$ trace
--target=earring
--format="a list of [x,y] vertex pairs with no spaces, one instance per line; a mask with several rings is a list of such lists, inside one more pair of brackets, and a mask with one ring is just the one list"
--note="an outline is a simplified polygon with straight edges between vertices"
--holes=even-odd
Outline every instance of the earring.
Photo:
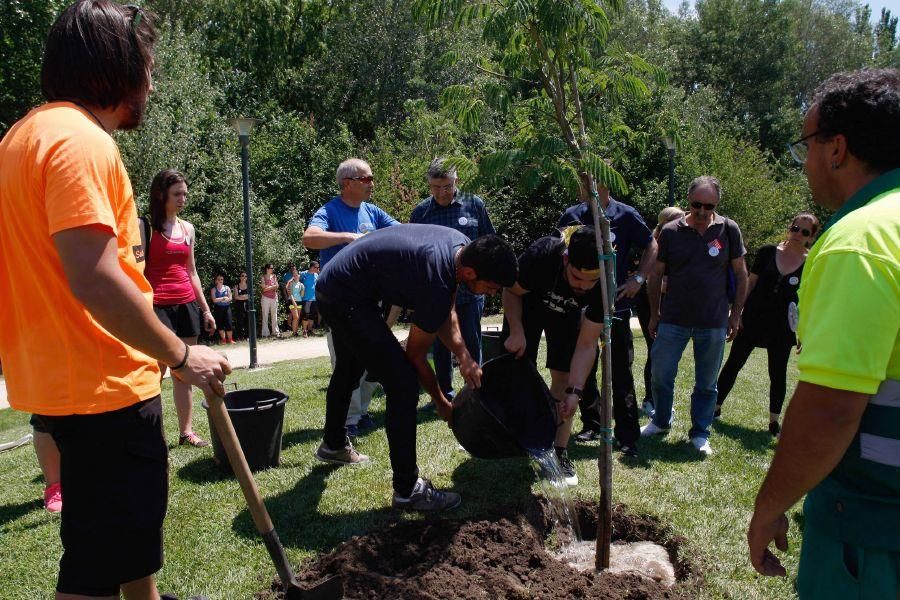
[[833,170],[837,170],[838,168],[838,167],[837,163],[832,163],[831,165],[831,169]]

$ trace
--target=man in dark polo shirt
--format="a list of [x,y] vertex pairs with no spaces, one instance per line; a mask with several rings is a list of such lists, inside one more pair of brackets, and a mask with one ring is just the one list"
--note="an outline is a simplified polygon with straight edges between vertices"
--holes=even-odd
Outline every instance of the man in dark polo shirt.
[[[633,338],[630,323],[633,299],[647,279],[656,260],[657,244],[641,215],[633,208],[605,194],[601,196],[601,205],[610,223],[611,241],[616,254],[616,281],[618,285],[611,334],[611,370],[616,444],[625,456],[634,457],[638,456],[639,416],[632,371],[633,357]],[[599,410],[599,392],[597,386],[597,361],[595,360],[584,386],[584,394],[579,404],[584,429],[575,437],[579,441],[586,442],[601,438],[602,421]],[[557,223],[557,229],[580,224],[591,226],[594,222],[588,203],[580,203],[568,208]],[[632,250],[641,251],[640,263],[634,276],[628,277],[629,260]]]
[[[641,431],[642,437],[668,432],[673,420],[673,396],[678,364],[688,341],[693,340],[695,383],[691,398],[691,428],[688,435],[692,444],[704,457],[713,454],[708,439],[717,397],[716,380],[722,361],[726,339],[731,342],[741,326],[741,314],[746,294],[748,276],[744,260],[745,251],[740,230],[735,222],[716,213],[721,194],[719,181],[712,176],[701,176],[692,181],[688,190],[689,214],[664,226],[660,233],[657,263],[649,284],[651,317],[648,329],[654,340],[651,354],[653,397],[657,407],[651,421]],[[729,265],[733,270],[736,290],[734,302],[729,315]],[[666,294],[660,310],[662,276],[667,276]]]
[[[442,226],[404,224],[373,232],[349,245],[330,261],[320,275],[316,291],[320,311],[331,326],[335,350],[335,363],[327,394],[326,417],[323,441],[316,452],[317,459],[334,464],[363,464],[369,459],[355,450],[348,439],[344,423],[352,391],[365,369],[383,386],[386,394],[386,428],[393,476],[394,508],[424,511],[441,511],[459,506],[460,495],[436,490],[428,480],[419,477],[416,461],[416,411],[420,383],[433,400],[440,416],[448,421],[453,407],[441,390],[426,355],[436,336],[457,356],[464,381],[478,388],[482,369],[467,351],[459,329],[454,307],[457,285],[462,284],[475,294],[493,294],[516,281],[516,258],[510,246],[498,236],[486,236],[473,241],[455,230]],[[412,323],[405,351],[386,323],[378,302],[413,309]]]
[[[455,229],[473,240],[483,236],[496,233],[490,220],[483,200],[477,196],[457,189],[457,170],[447,167],[445,158],[437,158],[430,164],[427,175],[431,195],[416,206],[410,217],[410,223],[441,225]],[[481,364],[481,319],[485,301],[484,296],[470,293],[464,286],[457,291],[455,308],[461,333],[469,353],[477,363]],[[440,387],[445,396],[452,401],[454,394],[452,386],[452,369],[450,353],[438,338],[433,347],[434,366]]]

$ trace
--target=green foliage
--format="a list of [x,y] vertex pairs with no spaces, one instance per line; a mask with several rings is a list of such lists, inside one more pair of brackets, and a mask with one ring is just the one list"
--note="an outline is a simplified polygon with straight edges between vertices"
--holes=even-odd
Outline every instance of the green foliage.
[[[483,23],[483,39],[494,48],[490,58],[484,57],[476,67],[493,78],[445,88],[441,98],[465,131],[477,131],[487,106],[508,117],[516,115],[531,132],[514,138],[516,150],[502,149],[482,157],[478,165],[484,183],[493,184],[517,174],[523,175],[523,190],[535,189],[540,176],[548,177],[568,192],[586,199],[594,183],[624,192],[626,185],[621,175],[608,163],[604,164],[591,149],[591,132],[609,129],[614,126],[602,108],[648,96],[651,90],[642,78],[648,75],[662,82],[662,75],[645,60],[615,44],[608,44],[610,21],[600,3],[586,0],[518,0],[509,4],[472,2],[457,0],[415,0],[414,13],[433,27],[450,20],[458,28]],[[620,2],[609,2],[609,7],[615,11],[623,10]]]
[[43,49],[47,32],[61,10],[69,4],[68,0],[3,0],[0,4],[0,137],[17,120],[40,102],[40,74]]

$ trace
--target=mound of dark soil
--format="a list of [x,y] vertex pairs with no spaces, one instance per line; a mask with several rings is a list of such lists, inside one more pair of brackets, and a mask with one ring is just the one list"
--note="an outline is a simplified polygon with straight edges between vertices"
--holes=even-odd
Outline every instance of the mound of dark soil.
[[[692,597],[695,584],[688,581],[694,569],[676,557],[680,540],[671,538],[661,526],[646,517],[629,516],[618,506],[614,518],[614,538],[626,541],[651,540],[667,546],[675,564],[679,584],[670,589],[635,575],[620,575],[580,572],[549,556],[544,541],[551,532],[543,505],[536,502],[526,515],[514,512],[475,521],[455,521],[443,519],[397,522],[364,536],[354,537],[303,570],[298,577],[302,584],[309,585],[335,574],[344,578],[345,597],[349,599],[460,600],[479,599],[619,599],[638,600],[679,599]],[[585,539],[596,534],[596,522],[589,507],[580,506],[578,511]],[[282,598],[277,580],[270,589],[257,595],[258,600],[271,600]]]

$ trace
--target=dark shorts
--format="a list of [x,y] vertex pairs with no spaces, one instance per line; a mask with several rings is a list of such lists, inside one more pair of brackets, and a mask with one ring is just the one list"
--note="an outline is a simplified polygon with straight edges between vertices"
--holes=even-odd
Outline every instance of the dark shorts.
[[154,311],[162,323],[179,337],[196,337],[200,335],[201,331],[201,327],[200,310],[195,300],[189,303],[174,305],[154,305]]
[[212,308],[214,318],[216,322],[216,329],[219,331],[232,331],[233,327],[232,316],[232,309],[231,305],[221,306],[214,305]]
[[[526,339],[526,356],[536,365],[538,350],[543,332],[546,336],[547,352],[546,365],[548,369],[569,373],[571,359],[576,346],[582,315],[581,311],[556,312],[546,307],[539,299],[529,294],[523,298],[522,321]],[[508,336],[508,325],[505,320],[501,339],[503,343]]]
[[32,414],[30,418],[30,424],[35,432],[44,433],[49,433],[49,432],[41,416],[36,414]]
[[317,300],[312,300],[303,302],[303,320],[315,320],[319,313],[318,304]]
[[64,551],[61,559],[57,587],[57,592],[90,596],[119,596],[119,585],[155,574],[163,564],[163,522],[167,507],[168,483],[168,455],[162,427],[162,406],[159,396],[122,409],[94,415],[39,416],[61,451],[61,484],[66,494],[61,517],[60,535]]

